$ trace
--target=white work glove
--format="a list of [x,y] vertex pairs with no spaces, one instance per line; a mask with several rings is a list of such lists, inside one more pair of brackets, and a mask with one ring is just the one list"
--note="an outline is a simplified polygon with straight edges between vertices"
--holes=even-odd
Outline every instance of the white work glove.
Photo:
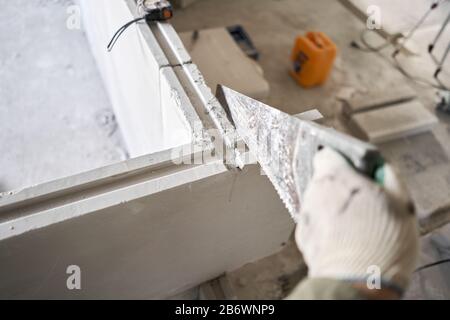
[[[395,174],[390,164],[384,166],[384,188],[360,174],[340,155],[331,149],[325,148],[317,154],[314,160],[314,174],[305,193],[296,231],[296,241],[309,268],[309,277],[347,280],[365,284],[369,281],[368,289],[372,289],[380,282],[383,289],[387,288],[396,290],[401,294],[408,284],[415,266],[418,253],[418,230],[414,208],[404,186]],[[379,270],[381,278],[375,281]]]

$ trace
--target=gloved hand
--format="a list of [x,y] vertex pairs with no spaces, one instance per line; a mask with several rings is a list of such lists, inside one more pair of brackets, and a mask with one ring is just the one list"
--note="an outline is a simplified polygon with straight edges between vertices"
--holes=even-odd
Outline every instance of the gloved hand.
[[366,284],[368,277],[371,282],[370,289],[377,285],[376,278],[379,272],[381,287],[393,289],[397,292],[405,289],[408,284],[415,266],[418,253],[418,230],[414,208],[404,186],[398,178],[390,165],[384,166],[384,188],[356,172],[341,155],[331,149],[325,148],[317,154],[314,160],[314,174],[305,193],[296,233],[296,241],[309,268],[309,277],[346,280]]

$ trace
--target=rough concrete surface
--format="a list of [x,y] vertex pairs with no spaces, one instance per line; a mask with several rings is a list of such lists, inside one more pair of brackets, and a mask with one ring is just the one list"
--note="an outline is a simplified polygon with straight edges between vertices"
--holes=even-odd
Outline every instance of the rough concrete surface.
[[295,244],[292,237],[290,241],[286,243],[282,250],[277,254],[253,263],[249,263],[238,270],[227,275],[231,286],[234,293],[238,299],[252,300],[257,299],[284,299],[307,274],[307,269],[302,256]]
[[[393,85],[402,78],[400,74],[394,73],[382,59],[373,59],[373,55],[364,54],[349,47],[350,41],[358,38],[360,33],[364,26],[359,19],[355,17],[344,7],[336,1],[323,0],[319,1],[293,0],[248,0],[244,1],[236,0],[219,1],[215,0],[201,0],[182,10],[176,11],[172,22],[176,30],[180,32],[206,28],[219,27],[240,24],[246,29],[260,53],[261,57],[259,62],[270,85],[270,95],[266,103],[291,114],[296,114],[317,107],[326,116],[331,116],[335,114],[340,104],[336,96],[341,89],[351,87],[357,92],[366,92],[371,88],[378,88],[382,90],[386,86]],[[339,49],[339,54],[333,71],[329,80],[324,86],[311,89],[303,89],[292,79],[288,72],[291,67],[290,56],[296,37],[310,30],[319,30],[325,32],[337,45]],[[384,81],[373,81],[374,77]]]
[[74,3],[69,0],[0,0],[0,178],[0,192],[25,187],[88,170],[115,162],[126,158],[126,151],[121,142],[120,133],[89,47],[82,30],[69,30],[66,26],[66,21],[69,16],[68,9]]
[[352,121],[359,130],[364,138],[373,143],[380,143],[405,137],[410,136],[429,131],[438,123],[437,118],[417,100],[413,100],[382,108],[359,113],[352,117]]
[[421,269],[419,269],[437,261],[441,261],[450,259],[450,239],[448,235],[450,234],[450,224],[444,227],[423,238],[421,241],[422,252],[419,261],[419,267],[414,274],[411,285],[405,296],[405,299],[444,299],[448,300],[450,297],[450,265],[448,262],[434,265]]

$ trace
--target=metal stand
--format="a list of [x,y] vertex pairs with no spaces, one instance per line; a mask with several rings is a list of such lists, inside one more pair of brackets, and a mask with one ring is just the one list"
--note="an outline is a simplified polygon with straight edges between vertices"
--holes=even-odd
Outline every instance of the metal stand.
[[[450,12],[432,43],[429,45],[428,50],[431,55],[433,53],[432,52],[436,44],[439,40],[444,32],[447,26],[450,22]],[[449,44],[441,59],[437,62],[437,68],[435,72],[434,77],[437,78],[439,74],[442,70],[443,65],[450,51],[450,42]]]

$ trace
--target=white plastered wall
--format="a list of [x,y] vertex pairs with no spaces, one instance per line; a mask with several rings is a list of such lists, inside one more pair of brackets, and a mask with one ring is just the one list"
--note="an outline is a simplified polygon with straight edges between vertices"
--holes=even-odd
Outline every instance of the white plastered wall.
[[143,37],[152,37],[151,33],[143,34],[140,27],[136,25],[131,26],[120,38],[111,52],[107,52],[107,45],[116,30],[134,18],[131,1],[119,0],[79,0],[83,17],[83,27],[88,36],[99,69],[101,73],[131,158],[172,148],[191,142],[191,129],[174,97],[174,91],[169,87],[165,69],[170,68],[169,63],[163,53],[156,47],[150,47]]

